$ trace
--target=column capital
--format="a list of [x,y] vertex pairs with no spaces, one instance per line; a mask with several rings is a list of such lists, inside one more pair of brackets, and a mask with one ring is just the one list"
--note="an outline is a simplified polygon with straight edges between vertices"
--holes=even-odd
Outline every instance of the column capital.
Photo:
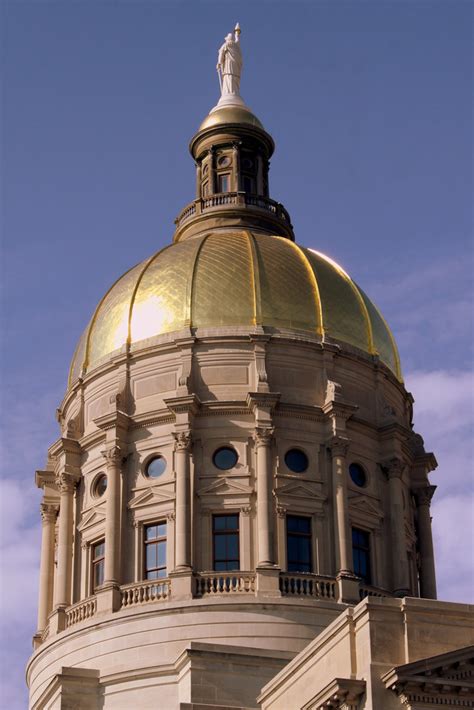
[[168,522],[176,521],[175,520],[175,518],[176,516],[174,511],[173,511],[166,513],[166,518]]
[[430,507],[431,501],[437,486],[433,485],[430,485],[418,488],[417,488],[412,491],[416,501],[417,507],[424,506]]
[[280,504],[277,504],[276,507],[277,516],[280,518],[285,518],[287,511],[287,507],[284,506]]
[[240,508],[240,511],[243,516],[250,516],[252,509],[253,508],[249,505],[245,506],[241,506]]
[[386,472],[389,479],[401,479],[405,470],[406,466],[405,462],[401,459],[397,457],[393,457],[383,462],[382,462],[381,466]]
[[274,427],[255,427],[254,440],[257,448],[260,446],[269,446],[272,441],[274,433]]
[[42,520],[42,524],[46,525],[50,523],[55,523],[56,519],[59,509],[59,505],[42,503],[40,506],[40,512]]
[[118,466],[122,463],[123,457],[123,453],[121,447],[116,443],[110,446],[101,452],[102,455],[105,459],[108,466]]
[[190,431],[184,431],[180,432],[174,432],[173,437],[175,441],[174,447],[175,451],[189,451],[192,446],[192,436]]
[[337,435],[332,437],[327,441],[327,445],[331,452],[333,456],[338,456],[345,457],[348,451],[350,443],[350,439]]
[[64,472],[60,473],[56,474],[55,479],[57,489],[61,493],[73,493],[76,486],[80,478]]

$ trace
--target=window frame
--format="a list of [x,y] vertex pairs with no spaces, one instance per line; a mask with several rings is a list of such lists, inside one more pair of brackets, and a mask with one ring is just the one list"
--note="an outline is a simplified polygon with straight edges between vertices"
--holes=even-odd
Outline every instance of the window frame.
[[[142,572],[142,577],[143,581],[156,581],[168,578],[168,523],[166,519],[161,519],[156,521],[152,521],[143,525],[142,542],[143,557]],[[163,544],[165,545],[165,565],[158,565],[154,567],[147,568],[147,546]],[[147,540],[147,529],[160,526],[161,525],[165,526],[165,535],[159,535],[155,538]],[[164,576],[148,577],[148,573],[151,572],[157,571],[159,575],[160,570],[164,570],[165,572]]]
[[[223,513],[217,513],[212,515],[211,525],[212,545],[212,570],[218,573],[235,572],[239,572],[241,567],[240,534],[240,514],[237,512],[225,512]],[[237,559],[228,557],[220,559],[216,559],[216,539],[223,536],[230,537],[236,537],[237,541]],[[237,524],[237,528],[225,528],[221,530],[215,528],[215,521],[220,518],[228,518],[230,517],[236,518]],[[216,563],[224,563],[228,564],[235,561],[236,561],[238,566],[221,570],[216,570]]]
[[[218,186],[217,192],[220,194],[226,194],[231,192],[231,172],[220,172],[217,176],[217,188]],[[221,180],[224,179],[227,181],[227,189],[222,190]]]
[[[286,515],[285,524],[286,562],[287,572],[297,574],[313,574],[313,523],[311,515],[298,515],[292,514],[290,515]],[[309,563],[304,563],[299,560],[294,561],[290,559],[289,542],[290,535],[297,538],[306,540],[308,545],[309,557]],[[309,523],[309,532],[288,531],[288,522],[290,518],[308,521]],[[289,569],[291,564],[308,564],[309,568],[308,570]]]
[[[91,573],[91,593],[95,594],[97,590],[101,587],[105,580],[105,537],[91,543],[90,547],[91,563],[90,561]],[[96,569],[102,569],[102,581],[98,584],[96,584]],[[95,550],[101,545],[103,545],[103,554],[95,558]]]

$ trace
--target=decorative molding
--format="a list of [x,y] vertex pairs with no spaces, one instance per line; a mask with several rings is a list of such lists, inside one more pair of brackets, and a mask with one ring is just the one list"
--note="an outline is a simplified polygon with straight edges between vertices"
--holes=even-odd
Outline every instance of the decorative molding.
[[197,494],[200,497],[212,495],[243,495],[247,496],[253,493],[253,489],[246,485],[233,480],[229,480],[228,478],[219,478],[218,480],[198,491]]
[[192,436],[190,431],[185,431],[181,432],[174,432],[173,437],[175,441],[174,450],[177,451],[189,451],[192,446]]
[[261,446],[270,446],[272,442],[274,433],[274,427],[255,427],[254,439],[256,447],[257,448]]
[[288,508],[278,503],[276,505],[276,512],[278,517],[281,518],[285,518]]
[[169,493],[161,488],[150,487],[145,490],[143,490],[128,503],[128,507],[131,511],[141,507],[173,501],[175,498],[174,492]]
[[107,466],[120,466],[123,461],[123,453],[121,447],[116,443],[104,450],[100,452],[106,461]]
[[381,467],[386,473],[389,479],[402,479],[403,474],[406,468],[406,465],[404,461],[398,457],[393,457],[390,459],[382,462]]
[[57,490],[62,494],[67,494],[65,493],[73,494],[76,486],[79,481],[79,477],[75,476],[65,472],[61,472],[56,475],[55,480]]
[[81,532],[97,524],[103,524],[105,521],[105,516],[104,505],[100,505],[102,507],[91,510],[86,514],[83,514],[81,521],[77,527],[78,531]]
[[366,684],[365,680],[361,680],[342,678],[334,678],[327,686],[307,703],[303,706],[309,710],[358,710],[361,697],[366,692]]
[[242,515],[247,517],[251,515],[252,509],[253,508],[249,505],[247,506],[241,506],[240,508],[240,512]]
[[349,447],[350,443],[350,439],[337,435],[330,438],[327,442],[327,446],[331,451],[332,456],[346,457]]
[[42,503],[40,506],[40,512],[43,526],[44,525],[55,523],[57,515],[59,510],[59,506],[50,504]]
[[417,507],[426,506],[430,507],[432,498],[436,490],[437,486],[433,485],[429,485],[422,487],[413,489],[413,495],[414,495]]
[[171,511],[167,513],[166,514],[166,518],[168,522],[176,521],[175,520],[175,516],[176,517],[175,511]]

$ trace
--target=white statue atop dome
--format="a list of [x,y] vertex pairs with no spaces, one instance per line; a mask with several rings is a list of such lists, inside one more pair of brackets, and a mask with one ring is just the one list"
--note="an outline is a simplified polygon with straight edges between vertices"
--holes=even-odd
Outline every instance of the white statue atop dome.
[[240,45],[240,27],[238,22],[233,32],[226,35],[224,43],[219,50],[217,68],[221,89],[221,97],[232,96],[240,96],[240,81],[242,66],[242,55]]

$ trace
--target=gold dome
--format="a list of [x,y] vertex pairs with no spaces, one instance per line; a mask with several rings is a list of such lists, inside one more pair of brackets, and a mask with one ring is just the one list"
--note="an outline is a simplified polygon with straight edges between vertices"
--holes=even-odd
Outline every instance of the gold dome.
[[286,238],[253,233],[246,231],[215,232],[167,246],[123,275],[109,290],[99,304],[76,349],[70,371],[69,385],[84,371],[88,371],[128,343],[134,345],[146,339],[185,328],[218,327],[249,327],[262,326],[271,332],[291,330],[355,347],[369,355],[376,355],[401,380],[399,357],[393,336],[378,310],[341,267],[327,257],[310,249],[300,247]]
[[245,106],[230,105],[228,106],[223,106],[214,110],[209,113],[201,124],[198,130],[199,132],[212,127],[225,124],[248,124],[257,128],[264,130],[263,126],[258,118]]

